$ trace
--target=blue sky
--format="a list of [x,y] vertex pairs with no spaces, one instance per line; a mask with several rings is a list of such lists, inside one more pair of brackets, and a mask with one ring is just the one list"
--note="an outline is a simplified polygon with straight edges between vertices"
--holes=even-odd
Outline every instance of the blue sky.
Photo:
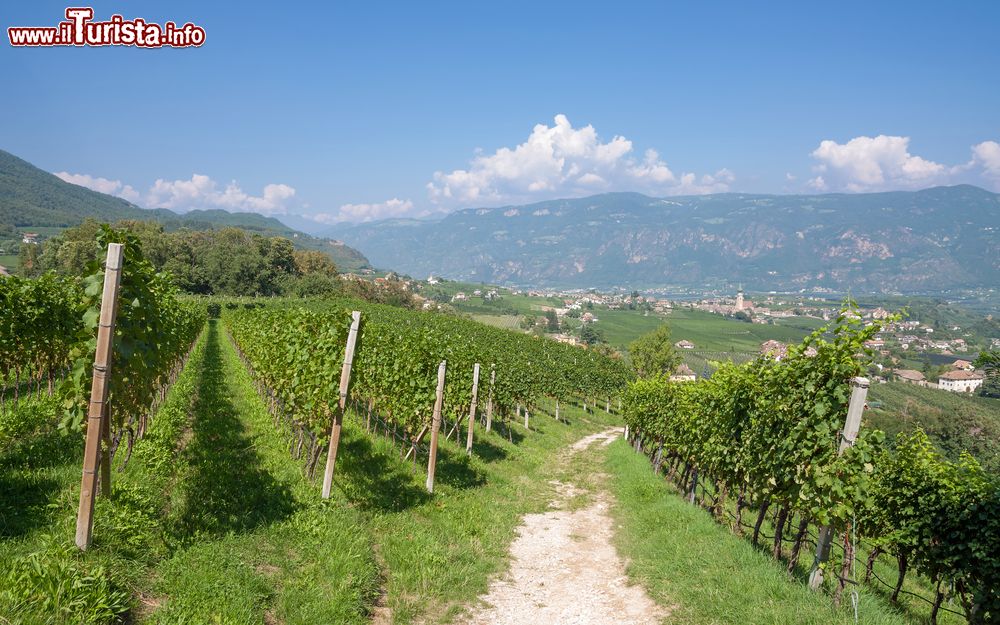
[[[207,44],[198,49],[74,48],[13,48],[4,41],[0,55],[3,84],[0,147],[75,182],[126,196],[143,206],[209,207],[316,215],[328,222],[435,213],[468,206],[505,204],[613,190],[636,190],[658,195],[718,191],[793,192],[907,189],[966,181],[1000,191],[1000,49],[996,37],[1000,2],[939,3],[883,2],[696,3],[522,2],[290,3],[92,2],[97,20],[118,13],[155,22],[194,22],[207,30]],[[5,8],[0,23],[7,26],[56,25],[67,4],[38,1]]]

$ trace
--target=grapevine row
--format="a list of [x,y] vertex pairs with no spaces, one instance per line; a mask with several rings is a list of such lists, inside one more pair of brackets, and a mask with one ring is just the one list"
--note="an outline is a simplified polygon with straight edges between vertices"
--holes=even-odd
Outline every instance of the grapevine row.
[[715,487],[710,507],[721,521],[725,515],[727,497],[736,496],[735,526],[742,532],[742,515],[755,508],[754,543],[769,510],[776,510],[773,555],[781,559],[786,526],[795,533],[787,567],[792,571],[801,555],[810,526],[826,527],[842,540],[844,556],[828,577],[837,580],[835,595],[838,600],[849,578],[859,539],[874,547],[867,574],[879,553],[886,552],[898,557],[900,574],[894,600],[908,568],[916,568],[938,586],[932,621],[946,596],[942,588],[954,586],[970,622],[994,622],[1000,615],[1000,478],[987,475],[971,456],[955,464],[941,458],[921,432],[886,445],[883,432],[864,427],[854,444],[840,453],[841,429],[850,398],[850,380],[866,371],[865,341],[880,329],[878,323],[864,328],[854,315],[842,314],[832,330],[832,340],[824,340],[824,330],[816,331],[778,363],[764,358],[743,365],[725,364],[707,380],[677,384],[665,378],[638,379],[625,392],[623,412],[635,447],[649,454],[657,472],[666,464],[668,474],[693,501],[697,484],[706,481]]
[[[49,274],[33,280],[9,278],[0,281],[0,374],[5,390],[2,400],[17,401],[24,382],[39,384],[45,379],[49,394],[57,394],[65,410],[60,426],[67,430],[79,430],[84,422],[88,402],[104,271],[97,260],[89,265],[85,277],[62,278]],[[95,243],[105,249],[109,243],[123,243],[124,260],[114,341],[113,368],[107,405],[112,436],[112,454],[123,439],[131,450],[132,442],[143,434],[148,418],[165,395],[166,386],[176,377],[205,320],[204,307],[180,301],[168,274],[158,273],[144,255],[137,239],[125,232],[103,227]]]
[[351,310],[361,310],[362,320],[352,373],[352,397],[361,399],[371,409],[401,428],[414,441],[429,423],[435,398],[437,366],[443,360],[448,363],[444,402],[444,417],[455,422],[469,411],[474,363],[482,364],[481,405],[489,396],[499,417],[511,414],[517,405],[532,409],[542,397],[566,400],[574,397],[607,398],[618,395],[630,377],[626,363],[587,350],[484,325],[469,320],[348,300],[327,300],[309,307],[239,309],[226,312],[226,319],[236,345],[263,385],[268,388],[299,429],[305,429],[314,444],[329,434],[331,412],[336,403],[340,370]]

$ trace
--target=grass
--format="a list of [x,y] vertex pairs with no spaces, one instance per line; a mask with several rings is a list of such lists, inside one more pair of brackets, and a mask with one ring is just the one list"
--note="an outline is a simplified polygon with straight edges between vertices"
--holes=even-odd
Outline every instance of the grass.
[[1,265],[7,268],[9,272],[14,273],[19,266],[19,255],[0,255],[0,265]]
[[[582,459],[567,468],[554,461],[569,443],[616,422],[616,417],[561,405],[569,424],[555,422],[546,403],[533,412],[529,431],[520,423],[500,423],[490,435],[477,428],[473,457],[466,457],[463,446],[442,437],[434,496],[424,490],[426,456],[405,463],[390,437],[365,432],[358,414],[350,413],[345,423],[331,501],[320,501],[318,484],[305,478],[299,462],[290,458],[288,432],[276,426],[218,322],[213,320],[124,471],[114,473],[114,497],[98,501],[94,548],[82,555],[71,546],[80,474],[81,441],[40,427],[0,453],[0,582],[0,614],[16,623],[107,622],[110,614],[129,609],[134,623],[368,623],[375,609],[389,611],[393,622],[460,622],[464,608],[486,591],[490,579],[506,569],[508,548],[523,514],[542,511],[553,497],[551,479],[591,484],[596,466]],[[630,572],[662,605],[676,605],[671,623],[849,623],[849,613],[832,609],[828,598],[810,593],[775,562],[675,495],[665,481],[654,478],[645,460],[618,441],[606,452],[610,488],[617,499],[618,549],[631,561]],[[887,625],[904,619],[867,591],[862,594],[861,622]],[[89,619],[79,604],[107,604],[107,610]],[[64,614],[56,619],[45,597],[57,596]]]
[[[822,320],[802,317],[778,319],[775,324],[754,324],[738,321],[703,311],[678,308],[664,314],[634,310],[613,310],[599,307],[589,311],[599,319],[595,327],[602,332],[606,341],[614,347],[627,351],[629,343],[667,323],[670,327],[675,341],[686,339],[697,345],[694,352],[682,351],[685,361],[699,373],[706,361],[744,358],[757,355],[761,343],[773,339],[788,343],[798,343],[809,333],[823,325]],[[496,314],[477,306],[459,304],[457,308],[473,313],[473,318],[489,325],[517,329],[520,316]],[[520,314],[540,315],[542,306],[557,305],[546,298],[523,296],[506,296],[504,303],[516,308]]]
[[[486,591],[489,580],[506,567],[508,549],[522,514],[542,511],[554,495],[549,482],[558,471],[554,458],[568,444],[589,433],[603,429],[614,419],[600,411],[584,415],[579,408],[562,404],[561,415],[569,420],[569,425],[555,421],[547,405],[531,416],[529,433],[521,423],[511,425],[513,443],[505,436],[503,427],[487,435],[477,428],[472,460],[466,458],[463,448],[450,441],[441,441],[435,497],[416,497],[412,505],[391,509],[373,505],[371,529],[385,568],[385,605],[391,609],[395,623],[409,623],[418,618],[431,622],[451,622],[461,614],[464,606]],[[383,438],[371,440],[352,427],[347,436],[348,445],[359,440],[398,463],[398,455]],[[357,468],[346,463],[372,462],[356,452],[345,455],[345,469],[356,472]],[[422,488],[425,474],[421,466],[410,477],[415,488]]]
[[377,590],[379,574],[360,514],[348,507],[321,503],[316,489],[289,457],[287,442],[255,392],[248,373],[214,323],[209,327],[205,360],[198,387],[191,433],[178,460],[177,483],[162,523],[176,549],[150,573],[145,591],[158,606],[147,619],[156,623],[194,622],[261,623],[272,617],[287,623],[366,623],[367,609]]
[[[472,459],[453,441],[441,441],[434,497],[424,491],[425,456],[415,464],[404,462],[388,437],[366,433],[353,413],[345,423],[331,501],[321,502],[318,483],[304,478],[300,463],[290,458],[288,433],[277,428],[218,322],[212,321],[123,473],[114,471],[112,499],[98,499],[93,548],[82,554],[72,547],[83,440],[47,431],[26,438],[0,455],[0,532],[0,581],[0,616],[17,623],[103,623],[124,612],[132,623],[368,623],[377,604],[391,611],[393,622],[408,623],[420,619],[446,623],[485,590],[490,579],[507,565],[507,550],[522,513],[542,510],[551,496],[552,458],[571,441],[604,427],[611,417],[562,405],[569,425],[555,421],[542,406],[531,418],[531,431],[498,421],[492,434],[478,429]],[[65,612],[56,618],[46,600],[56,587]],[[14,580],[6,572],[30,572],[38,562],[40,578]],[[89,617],[82,606],[105,605],[104,611]]]
[[696,310],[676,309],[666,316],[665,321],[669,323],[675,340],[685,339],[693,342],[698,350],[722,352],[750,352],[756,354],[759,350],[760,343],[772,339],[784,342],[798,342],[814,329],[823,325],[820,320],[801,318],[793,320],[781,320],[777,325],[748,323],[729,319],[714,314]]
[[475,314],[471,317],[480,323],[514,331],[521,331],[519,325],[521,320],[521,316],[507,315],[497,315]]
[[[348,506],[320,504],[315,489],[288,458],[286,442],[257,397],[245,370],[213,321],[123,473],[113,473],[113,497],[97,501],[93,548],[81,555],[72,545],[80,471],[80,439],[54,435],[32,444],[31,458],[9,458],[23,472],[20,481],[3,478],[34,502],[16,518],[5,517],[6,533],[0,541],[0,565],[6,571],[37,560],[42,574],[35,579],[8,580],[12,592],[0,595],[0,615],[26,623],[109,623],[111,615],[129,609],[131,622],[172,623],[182,622],[264,623],[270,614],[286,623],[364,623],[378,586],[379,572],[360,514]],[[43,599],[53,596],[52,588],[67,588],[54,594],[68,598],[80,583],[88,589],[87,604],[109,604],[108,610],[88,621],[82,610],[73,607],[57,618]],[[87,580],[110,580],[107,589]],[[117,455],[115,464],[120,469],[123,454]]]
[[[704,511],[687,503],[661,478],[654,476],[646,460],[620,439],[608,448],[606,467],[611,476],[610,488],[617,501],[612,513],[618,525],[616,541],[620,553],[629,561],[628,572],[631,578],[645,586],[654,600],[665,606],[674,606],[669,623],[696,624],[746,623],[751,624],[808,624],[853,623],[853,614],[847,609],[835,609],[828,595],[811,593],[803,583],[789,577],[783,566],[718,524]],[[863,589],[860,596],[859,623],[886,625],[906,622],[905,618]]]

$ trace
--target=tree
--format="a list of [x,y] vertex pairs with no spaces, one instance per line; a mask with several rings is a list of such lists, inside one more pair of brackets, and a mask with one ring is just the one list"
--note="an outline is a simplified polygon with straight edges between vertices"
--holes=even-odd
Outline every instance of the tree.
[[29,277],[35,277],[41,274],[41,270],[39,263],[39,253],[37,244],[21,244],[19,255],[19,272],[23,275]]
[[629,346],[629,351],[632,363],[639,377],[647,378],[659,375],[670,375],[680,363],[681,359],[674,349],[671,339],[671,333],[668,324],[663,324],[658,328],[634,341]]
[[545,315],[547,330],[551,332],[558,332],[560,328],[558,318],[555,311],[551,309],[545,311]]
[[985,396],[994,397],[1000,397],[1000,350],[994,350],[992,351],[982,351],[974,363],[976,367],[980,367],[984,369],[985,373],[985,378],[980,393]]
[[580,338],[583,343],[587,345],[595,345],[604,341],[603,333],[591,324],[585,324],[581,327],[580,334]]
[[333,261],[328,255],[316,250],[301,250],[293,252],[295,266],[300,274],[318,274],[331,277],[337,275],[337,269]]
[[310,272],[298,277],[290,277],[283,286],[282,290],[285,295],[295,295],[299,297],[321,296],[333,294],[339,292],[340,288],[340,283],[336,278],[319,272]]
[[732,316],[732,318],[739,321],[748,322],[752,322],[752,317],[748,312],[744,311],[736,311]]

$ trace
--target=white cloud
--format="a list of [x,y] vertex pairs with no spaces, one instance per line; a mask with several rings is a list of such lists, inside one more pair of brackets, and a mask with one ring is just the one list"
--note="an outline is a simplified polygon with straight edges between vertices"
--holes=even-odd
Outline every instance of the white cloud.
[[936,185],[971,183],[1000,190],[1000,144],[995,141],[985,141],[971,147],[972,156],[968,162],[956,165],[938,163],[910,153],[909,148],[910,137],[880,135],[876,137],[858,136],[843,144],[825,139],[811,155],[817,162],[813,169],[816,175],[807,182],[805,186],[818,191],[837,191],[860,192],[924,188]]
[[830,189],[826,182],[823,176],[817,176],[807,181],[807,186],[815,190],[820,191],[826,191]]
[[858,136],[843,144],[830,140],[823,140],[811,156],[820,163],[813,169],[820,174],[809,182],[815,188],[830,188],[855,192],[921,188],[946,181],[950,169],[943,165],[909,153],[909,137],[880,135],[876,137]]
[[340,206],[338,213],[321,213],[313,215],[312,218],[320,223],[333,224],[346,221],[355,222],[366,222],[381,219],[406,216],[411,217],[424,217],[430,215],[430,211],[424,210],[414,211],[414,204],[410,199],[402,200],[394,198],[381,203],[346,204]]
[[169,181],[158,178],[145,196],[145,203],[148,207],[187,210],[202,208],[217,208],[239,212],[255,212],[267,215],[274,214],[286,214],[289,203],[295,195],[295,189],[285,184],[269,184],[265,186],[261,196],[253,196],[243,191],[235,180],[220,191],[216,182],[206,175],[194,174],[190,180],[179,180]]
[[536,201],[543,199],[586,195],[601,191],[641,191],[657,195],[727,191],[734,178],[732,173],[724,169],[713,175],[698,176],[688,173],[676,176],[655,150],[647,149],[640,160],[633,155],[633,142],[618,135],[603,143],[592,125],[575,129],[564,114],[555,117],[553,126],[537,124],[525,142],[511,148],[503,147],[488,155],[479,154],[473,158],[468,168],[436,173],[427,188],[431,202],[442,207],[459,207]]
[[973,157],[969,164],[974,167],[978,165],[982,167],[983,175],[1000,184],[1000,143],[993,141],[986,141],[972,147]]
[[698,178],[694,173],[686,173],[681,176],[676,186],[672,188],[672,195],[695,195],[727,192],[736,178],[730,170],[724,168],[711,175],[706,174]]
[[145,194],[138,192],[134,188],[119,181],[82,174],[74,174],[58,171],[55,175],[67,182],[83,186],[99,192],[114,195],[148,208],[165,208],[183,211],[195,209],[221,208],[233,212],[255,212],[265,214],[285,214],[296,192],[293,187],[283,184],[269,184],[264,187],[262,195],[256,196],[245,193],[235,181],[231,182],[223,189],[219,190],[217,183],[207,175],[193,174],[190,180],[172,180],[157,179]]
[[54,175],[69,183],[81,186],[103,193],[117,196],[131,202],[135,202],[139,199],[140,195],[132,186],[123,184],[120,180],[111,180],[101,177],[95,177],[85,174],[73,174],[66,172],[56,172]]

